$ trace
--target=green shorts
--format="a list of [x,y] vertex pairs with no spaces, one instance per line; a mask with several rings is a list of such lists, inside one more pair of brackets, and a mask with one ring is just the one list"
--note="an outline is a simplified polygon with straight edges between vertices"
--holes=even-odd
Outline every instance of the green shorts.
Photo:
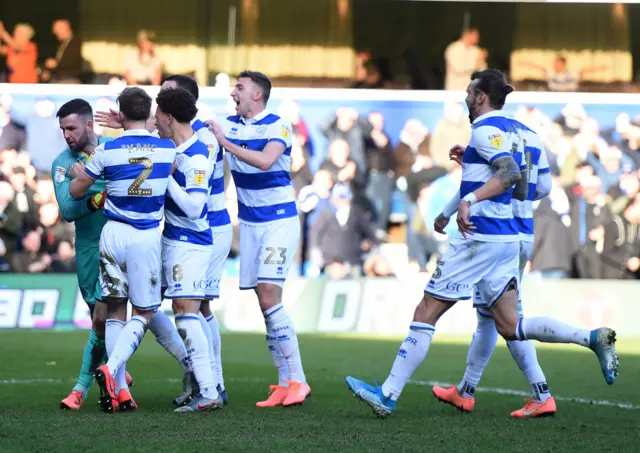
[[100,258],[99,247],[95,246],[85,246],[81,244],[76,244],[76,260],[77,274],[79,286],[82,296],[86,303],[91,306],[97,301],[102,301],[102,290],[99,277],[99,268]]

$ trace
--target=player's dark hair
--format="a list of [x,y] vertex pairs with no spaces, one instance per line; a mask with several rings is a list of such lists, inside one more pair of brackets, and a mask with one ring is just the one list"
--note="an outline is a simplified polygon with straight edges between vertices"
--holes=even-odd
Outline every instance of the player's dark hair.
[[125,118],[131,121],[146,121],[150,116],[152,101],[151,97],[141,88],[137,87],[130,87],[124,89],[118,97],[117,102]]
[[163,113],[172,115],[179,123],[189,123],[197,114],[196,100],[192,94],[187,90],[179,87],[180,88],[164,89],[159,92],[156,99],[157,106]]
[[248,78],[260,88],[265,105],[270,97],[270,92],[272,87],[272,83],[268,76],[260,72],[247,70],[241,72],[238,76],[238,78]]
[[505,103],[507,95],[514,91],[513,87],[507,83],[505,77],[501,71],[494,69],[487,69],[482,71],[477,71],[472,74],[471,80],[478,80],[475,89],[487,95],[489,99],[490,106],[495,109],[501,109]]
[[191,77],[185,75],[177,74],[173,74],[175,75],[170,75],[165,78],[162,83],[169,81],[174,81],[178,87],[183,88],[190,92],[193,97],[197,100],[199,99],[199,88],[197,82]]
[[56,117],[61,119],[73,114],[80,116],[87,116],[93,118],[93,111],[91,105],[87,101],[82,99],[77,98],[69,101],[62,105],[58,111]]

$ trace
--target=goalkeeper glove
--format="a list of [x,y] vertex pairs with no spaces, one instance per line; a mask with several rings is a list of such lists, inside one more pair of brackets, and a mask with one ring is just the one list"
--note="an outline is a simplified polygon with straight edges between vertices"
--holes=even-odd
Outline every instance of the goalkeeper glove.
[[106,190],[95,194],[93,196],[87,199],[87,207],[91,212],[95,212],[103,207],[106,199]]

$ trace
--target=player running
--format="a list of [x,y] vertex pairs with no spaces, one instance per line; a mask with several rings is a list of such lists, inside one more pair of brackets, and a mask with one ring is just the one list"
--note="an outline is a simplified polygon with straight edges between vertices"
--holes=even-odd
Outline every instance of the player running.
[[512,197],[524,201],[528,193],[526,166],[522,165],[525,146],[522,135],[512,120],[504,116],[501,111],[507,95],[513,91],[499,71],[490,69],[473,74],[468,88],[466,101],[472,123],[472,135],[470,144],[463,156],[463,171],[457,220],[460,232],[452,241],[425,289],[424,297],[416,308],[409,332],[399,350],[389,376],[382,386],[373,386],[350,376],[346,378],[347,387],[362,401],[369,405],[379,417],[385,417],[395,410],[397,400],[410,377],[426,356],[439,318],[457,301],[471,299],[473,289],[477,288],[491,313],[499,334],[508,341],[529,339],[552,343],[573,343],[592,349],[598,357],[606,382],[612,384],[617,376],[618,362],[615,350],[615,332],[607,327],[590,331],[570,326],[548,317],[523,318],[518,313],[519,233],[511,205]]
[[[122,378],[125,363],[137,348],[157,307],[161,305],[160,284],[160,236],[159,225],[162,218],[166,190],[176,150],[172,141],[152,137],[144,127],[150,113],[152,99],[141,88],[125,88],[118,98],[121,118],[125,131],[122,137],[98,146],[83,172],[81,164],[74,164],[76,174],[70,186],[71,196],[82,199],[93,182],[104,175],[107,192],[104,215],[108,219],[100,238],[100,278],[103,300],[107,305],[106,339],[109,356],[107,364],[98,368],[95,375],[101,390],[100,404],[105,412],[113,412],[120,406],[136,408]],[[131,319],[125,324],[127,299],[133,306]]]
[[[552,182],[544,147],[537,134],[513,119],[513,124],[517,127],[525,143],[524,157],[528,168],[528,180],[529,186],[527,199],[523,201],[512,199],[513,215],[520,231],[519,286],[522,280],[525,267],[531,256],[534,241],[533,216],[533,201],[539,200],[547,196],[551,190]],[[446,388],[435,386],[431,390],[440,401],[453,405],[462,411],[470,412],[475,404],[475,390],[495,347],[498,335],[494,321],[480,293],[476,291],[474,295],[474,305],[477,309],[478,324],[469,348],[466,371],[460,385]],[[508,341],[507,345],[514,359],[530,384],[532,391],[532,396],[523,409],[512,412],[511,416],[518,418],[530,418],[554,415],[556,411],[555,401],[551,396],[547,382],[537,358],[534,341]],[[435,229],[441,233],[440,224],[447,221],[455,212],[460,201],[454,198],[435,221]],[[452,159],[461,165],[465,148],[457,144],[451,151]],[[521,296],[522,292],[519,291],[518,311],[522,317]]]
[[[212,366],[217,390],[226,406],[228,402],[228,397],[224,382],[221,355],[221,338],[218,322],[210,306],[210,301],[219,298],[220,282],[225,262],[228,257],[232,243],[233,231],[229,215],[225,206],[224,187],[224,164],[222,150],[213,134],[200,119],[194,118],[191,122],[191,126],[200,141],[206,145],[215,162],[214,171],[212,175],[211,190],[207,201],[208,219],[213,237],[213,255],[208,267],[205,289],[206,299],[202,301],[200,310],[202,315],[201,322],[206,323],[203,328],[209,342],[209,354],[212,359]],[[199,95],[199,88],[197,82],[187,75],[168,75],[164,80],[161,89],[178,88],[183,88],[190,92],[197,102]],[[183,382],[183,393],[172,401],[180,407],[199,391],[192,373],[186,372]],[[108,112],[96,112],[96,122],[102,126],[114,128],[122,128],[117,112],[112,110]]]
[[[106,306],[101,300],[101,289],[99,281],[99,237],[106,220],[101,211],[105,198],[105,186],[103,178],[98,180],[89,188],[85,197],[79,200],[72,198],[69,191],[71,166],[77,162],[85,162],[97,146],[111,140],[110,138],[98,137],[93,130],[93,112],[89,103],[81,99],[74,99],[61,106],[56,115],[61,129],[69,148],[61,153],[54,161],[52,167],[55,195],[65,222],[75,222],[75,239],[78,284],[83,298],[88,305],[92,320],[92,329],[84,351],[80,375],[72,391],[60,404],[60,408],[79,410],[83,403],[93,380],[93,374],[104,359],[106,350],[104,341]],[[130,376],[126,376],[130,385]]]
[[177,146],[176,169],[169,181],[165,213],[165,223],[162,236],[163,288],[166,298],[172,299],[176,325],[186,344],[199,391],[187,404],[178,408],[175,412],[199,412],[217,409],[223,407],[223,402],[216,388],[209,352],[209,344],[204,329],[209,329],[208,325],[202,325],[199,316],[201,302],[205,299],[205,290],[208,268],[213,252],[213,235],[207,219],[207,202],[213,170],[213,159],[206,145],[199,140],[191,125],[197,111],[195,98],[184,88],[162,89],[157,97],[156,124],[161,137],[171,139]]
[[255,289],[265,320],[267,344],[278,372],[279,383],[270,387],[271,393],[267,400],[257,403],[257,407],[289,406],[303,403],[311,391],[304,374],[296,333],[293,324],[282,303],[282,290],[300,235],[300,227],[290,175],[291,157],[291,125],[275,114],[270,114],[265,110],[272,86],[270,79],[262,73],[253,71],[243,71],[239,76],[231,97],[235,101],[237,114],[217,123],[207,122],[226,154],[238,194],[238,215],[240,222],[240,289]]

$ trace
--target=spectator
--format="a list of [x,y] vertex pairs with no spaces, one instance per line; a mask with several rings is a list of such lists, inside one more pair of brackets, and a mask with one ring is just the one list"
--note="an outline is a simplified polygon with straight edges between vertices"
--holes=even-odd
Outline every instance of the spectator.
[[291,164],[291,176],[292,184],[297,197],[301,189],[311,183],[312,178],[312,174],[308,164],[308,155],[304,149],[304,138],[300,135],[294,133],[292,137]]
[[82,52],[82,39],[74,33],[69,20],[65,19],[55,20],[52,26],[52,32],[56,37],[60,43],[54,58],[46,58],[45,63],[46,70],[42,74],[42,80],[62,84],[75,84],[80,83],[80,77],[82,70],[83,63]]
[[329,200],[334,181],[333,173],[326,169],[319,169],[313,176],[312,184],[306,186],[301,189],[298,195],[298,205],[305,218],[305,225],[307,229],[313,224],[318,215],[322,210],[330,207]]
[[330,116],[323,122],[319,124],[320,130],[327,139],[330,144],[337,139],[343,139],[348,143],[350,151],[351,159],[356,163],[359,172],[365,174],[367,166],[365,147],[365,139],[371,136],[373,128],[368,121],[360,117],[355,109],[346,107],[342,107],[337,110],[335,114]]
[[445,90],[454,90],[465,91],[470,81],[471,76],[474,71],[486,68],[487,51],[478,47],[480,37],[479,32],[475,27],[462,32],[460,39],[448,45],[445,51],[446,74],[445,85]]
[[58,244],[57,252],[53,257],[53,261],[51,265],[51,271],[55,273],[75,273],[76,271],[75,250],[69,241],[62,241]]
[[24,227],[31,229],[35,228],[39,225],[38,210],[35,200],[35,192],[27,183],[27,177],[25,169],[22,167],[14,167],[12,173],[9,177],[10,182],[15,192],[15,196],[14,201],[18,211],[24,215]]
[[396,177],[401,178],[405,178],[414,171],[432,166],[432,160],[429,154],[429,144],[430,138],[428,129],[418,119],[409,119],[405,124],[399,135],[400,142],[397,146],[395,151],[396,163]]
[[606,206],[605,197],[601,192],[601,180],[596,175],[588,174],[586,170],[581,176],[579,184],[569,193],[571,226],[570,228],[573,247],[572,266],[572,277],[577,278],[601,278],[602,269],[599,252],[602,248],[602,242],[604,237],[602,225],[608,221],[610,214]]
[[448,101],[444,103],[444,115],[442,119],[436,126],[432,135],[429,148],[429,153],[436,165],[449,170],[454,164],[449,158],[449,151],[455,145],[469,143],[471,136],[471,125],[464,113],[464,109],[460,103]]
[[128,85],[160,85],[162,80],[162,63],[155,53],[155,32],[144,30],[140,30],[137,35],[137,48],[135,52],[130,55],[127,61],[124,76]]
[[[559,214],[553,210],[551,198],[546,198],[536,203],[536,207],[534,212],[535,236],[533,249],[527,269],[543,278],[552,279],[566,278],[570,276],[571,268],[571,258],[572,252],[570,232]],[[562,190],[556,183],[554,190]]]
[[623,174],[635,171],[635,167],[632,159],[622,153],[618,146],[614,143],[607,144],[603,139],[595,149],[597,152],[589,152],[587,155],[587,163],[593,167],[595,173],[600,179],[602,184],[601,189],[603,193],[607,193],[611,187],[617,186]]
[[391,265],[388,259],[381,255],[374,255],[366,259],[364,266],[364,272],[367,277],[393,277],[394,275]]
[[396,165],[394,152],[387,134],[384,130],[384,118],[380,112],[371,112],[368,119],[373,128],[370,137],[365,140],[369,174],[365,192],[373,208],[374,220],[377,236],[381,239],[385,238],[390,211],[392,194],[395,184],[394,170]]
[[43,231],[41,243],[42,245],[42,251],[50,254],[54,254],[58,250],[58,246],[61,241],[72,241],[74,236],[73,228],[72,224],[65,222],[61,222],[59,214],[59,209],[57,203],[49,203],[39,206],[40,225]]
[[10,259],[10,267],[14,273],[44,273],[49,271],[53,260],[49,254],[41,253],[41,234],[39,230],[31,230],[26,233],[22,240],[23,251],[15,253]]
[[361,51],[356,53],[355,58],[355,62],[354,79],[351,88],[362,88],[366,85],[368,72],[367,69],[368,65],[372,58],[372,57],[369,51]]
[[364,172],[351,157],[351,151],[348,142],[342,139],[335,139],[329,146],[329,150],[327,160],[321,165],[321,169],[325,169],[332,173],[334,181],[349,184],[354,195],[356,203],[365,209],[368,209],[368,203],[364,197],[365,177]]
[[603,272],[603,278],[614,279],[640,279],[640,196],[636,195],[634,201],[620,215],[616,215],[604,226],[604,242],[602,254]]
[[20,211],[15,200],[15,191],[9,182],[4,181],[0,181],[0,241],[2,241],[5,253],[9,256],[17,249],[18,241],[24,222],[25,213]]
[[34,33],[34,29],[28,24],[24,23],[20,23],[15,26],[13,36],[8,33],[4,27],[4,24],[0,20],[0,45],[3,41],[7,46],[0,46],[0,54],[7,55],[7,65],[9,70],[8,83],[37,83],[38,79],[36,70],[38,55],[37,45],[32,40]]
[[360,270],[363,263],[363,253],[370,250],[373,245],[377,245],[379,242],[371,225],[366,219],[364,211],[358,206],[351,203],[352,199],[351,190],[347,184],[335,184],[332,191],[330,203],[332,209],[327,209],[322,211],[310,229],[310,256],[312,264],[316,269],[321,269],[326,265],[334,262],[347,263],[353,268]]
[[538,70],[544,74],[547,81],[547,87],[549,91],[556,92],[572,92],[577,90],[580,82],[587,73],[607,69],[607,66],[599,66],[587,67],[577,71],[572,71],[568,69],[566,58],[560,55],[556,55],[551,69],[528,61],[523,61],[519,63],[523,66],[527,66]]
[[[6,273],[11,271],[10,266],[7,260],[6,251],[6,247],[2,239],[0,237],[0,273]],[[0,214],[0,230],[2,227],[2,214]]]

